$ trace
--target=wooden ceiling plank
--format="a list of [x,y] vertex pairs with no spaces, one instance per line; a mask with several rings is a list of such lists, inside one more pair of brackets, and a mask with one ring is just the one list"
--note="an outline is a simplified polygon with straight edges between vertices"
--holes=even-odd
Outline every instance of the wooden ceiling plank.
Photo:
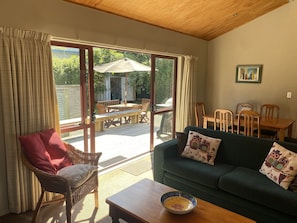
[[275,1],[269,0],[244,0],[240,1],[236,0],[186,0],[182,1],[178,0],[142,0],[140,3],[139,0],[127,0],[123,1],[115,0],[63,0],[65,1],[82,5],[142,22],[182,33],[207,40],[213,39],[246,23],[275,9],[289,2],[289,0],[279,0]]

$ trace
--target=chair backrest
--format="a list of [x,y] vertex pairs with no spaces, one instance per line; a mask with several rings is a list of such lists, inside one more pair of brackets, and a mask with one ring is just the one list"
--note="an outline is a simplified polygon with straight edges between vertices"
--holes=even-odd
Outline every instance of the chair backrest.
[[203,116],[205,116],[205,108],[204,103],[200,102],[197,102],[195,105],[195,114],[196,126],[201,127],[203,126]]
[[141,98],[141,103],[143,104],[147,102],[149,102],[150,104],[150,99],[148,98]]
[[280,107],[278,105],[272,104],[264,104],[261,106],[260,113],[261,118],[269,119],[272,118],[279,118],[279,113]]
[[260,138],[260,115],[258,112],[251,110],[243,110],[239,112],[237,119],[237,134],[242,134],[246,136],[254,136],[255,134],[255,130],[257,130],[257,137]]
[[245,110],[253,110],[253,105],[249,103],[238,103],[236,107],[236,113],[237,115],[240,111]]
[[150,104],[150,102],[144,102],[143,104],[142,102],[141,111],[143,112],[147,112],[149,108]]
[[218,127],[218,130],[226,132],[230,132],[233,133],[233,113],[231,110],[227,109],[216,109],[214,112],[214,130],[217,130]]
[[104,114],[108,111],[106,111],[106,106],[103,104],[98,103],[96,104],[97,110],[97,114]]

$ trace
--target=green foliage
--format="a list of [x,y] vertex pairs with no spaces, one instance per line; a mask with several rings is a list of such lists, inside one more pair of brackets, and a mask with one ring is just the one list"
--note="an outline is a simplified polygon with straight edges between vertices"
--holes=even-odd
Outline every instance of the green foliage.
[[69,85],[76,84],[80,84],[80,77],[79,60],[78,56],[74,55],[73,55],[68,58],[61,58],[53,57],[53,70],[56,84],[59,85],[65,85],[65,84]]
[[[150,98],[150,83],[151,79],[150,72],[131,72],[129,75],[130,80],[135,87],[136,91],[136,97],[139,98]],[[130,52],[126,52],[126,57],[134,60],[145,65],[150,66],[151,66],[150,61],[150,55],[148,54],[143,54]]]
[[155,79],[156,77],[156,103],[164,103],[166,99],[172,97],[172,89],[173,65],[173,61],[168,59],[158,58],[156,61],[156,69],[157,67]]
[[[78,50],[67,51],[67,47],[59,47],[53,46],[53,49],[57,49],[57,54],[53,53],[53,69],[55,80],[57,85],[67,85],[80,84],[80,64]],[[157,103],[162,103],[164,99],[171,97],[172,89],[172,77],[173,67],[172,60],[162,59],[158,58],[156,62],[156,91]],[[115,50],[100,48],[94,48],[94,66],[103,64],[127,57],[146,65],[150,66],[150,62],[151,58],[149,54],[145,54],[133,52]],[[150,72],[131,72],[129,75],[129,85],[135,87],[136,91],[136,98],[150,98],[150,83],[151,79]],[[95,71],[94,74],[94,89],[96,94],[103,93],[106,89],[105,79],[106,75]]]

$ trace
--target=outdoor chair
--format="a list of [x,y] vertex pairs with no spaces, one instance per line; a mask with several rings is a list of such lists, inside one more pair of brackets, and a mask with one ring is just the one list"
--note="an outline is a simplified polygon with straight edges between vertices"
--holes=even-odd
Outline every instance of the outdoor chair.
[[149,118],[148,115],[147,115],[150,104],[150,102],[146,102],[142,104],[141,109],[140,119],[139,122],[141,123],[145,123],[143,122],[147,123],[149,122]]
[[[96,103],[97,110],[97,114],[106,114],[107,112],[107,110],[106,105],[100,103]],[[116,124],[120,123],[120,120],[110,119],[105,121],[104,122],[104,126],[107,128],[109,128],[111,125],[116,126]]]
[[24,165],[33,172],[40,182],[42,191],[39,199],[32,219],[32,223],[37,222],[37,216],[43,203],[43,197],[45,192],[51,192],[61,194],[66,202],[66,213],[67,223],[71,223],[71,210],[73,206],[91,192],[94,192],[95,202],[95,207],[98,208],[98,163],[101,153],[86,153],[76,149],[71,145],[62,141],[54,129],[50,129],[29,135],[19,137],[22,145],[21,158]]

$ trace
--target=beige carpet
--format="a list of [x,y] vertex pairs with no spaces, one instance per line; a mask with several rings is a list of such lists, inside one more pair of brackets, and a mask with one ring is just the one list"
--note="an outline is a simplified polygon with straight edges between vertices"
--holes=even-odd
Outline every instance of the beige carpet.
[[137,161],[136,161],[132,163],[129,165],[125,165],[125,166],[121,168],[121,170],[126,172],[135,176],[138,176],[146,172],[151,170],[152,169],[152,165],[150,160],[142,159]]
[[[75,205],[73,209],[72,216],[72,223],[111,223],[111,219],[108,215],[108,206],[105,202],[106,198],[114,194],[135,183],[144,178],[154,179],[151,168],[151,155],[146,155],[146,156],[117,168],[106,173],[101,173],[99,177],[99,208],[98,210],[94,208],[94,194],[87,195],[87,197],[80,202]],[[39,215],[38,222],[43,223],[66,223],[65,208],[65,202],[53,204],[42,208]],[[11,215],[4,218],[0,218],[0,222],[8,222],[13,223],[17,222],[28,223],[31,221],[31,217],[32,213],[26,213],[28,214],[16,215]],[[130,167],[134,167],[137,166],[141,166],[141,171],[137,173],[133,172],[132,174],[127,171],[122,170]],[[147,165],[139,165],[141,163]]]

